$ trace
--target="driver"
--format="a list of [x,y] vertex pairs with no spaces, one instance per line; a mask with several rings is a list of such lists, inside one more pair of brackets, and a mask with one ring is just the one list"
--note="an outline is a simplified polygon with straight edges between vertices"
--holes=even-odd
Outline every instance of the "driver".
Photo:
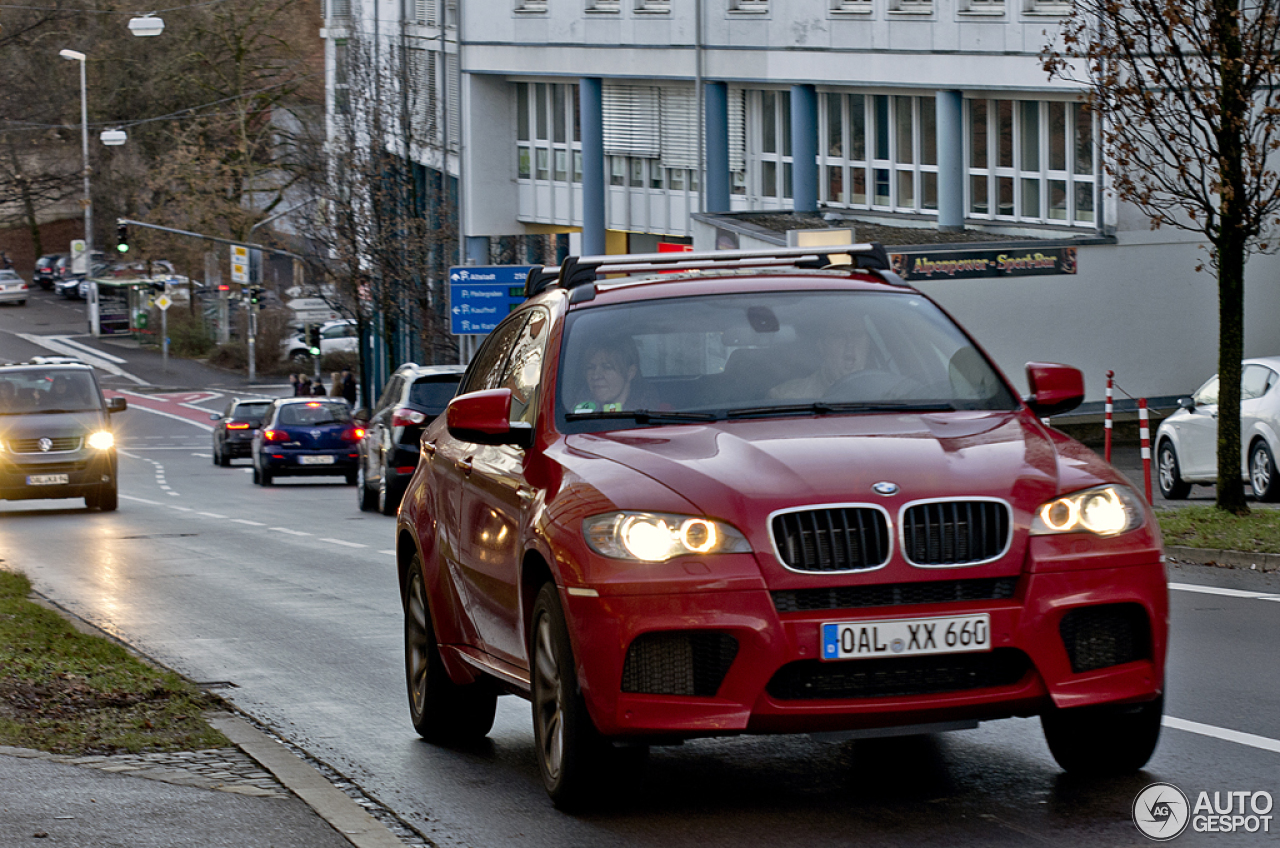
[[587,347],[584,359],[584,376],[589,398],[575,405],[572,412],[613,412],[628,409],[649,408],[653,400],[639,376],[639,356],[634,342],[628,337],[595,341]]
[[768,397],[778,399],[810,399],[823,397],[831,387],[849,375],[868,368],[870,363],[870,337],[859,319],[845,326],[827,326],[820,331],[816,345],[819,362],[817,369],[807,376],[788,380],[770,389]]

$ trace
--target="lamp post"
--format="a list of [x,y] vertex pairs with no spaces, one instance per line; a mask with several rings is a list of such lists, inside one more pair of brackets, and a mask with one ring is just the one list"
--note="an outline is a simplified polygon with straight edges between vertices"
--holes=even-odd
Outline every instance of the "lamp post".
[[59,55],[65,59],[78,61],[80,66],[81,111],[82,119],[82,143],[84,194],[84,233],[86,248],[86,271],[91,260],[93,240],[92,235],[92,209],[90,189],[90,172],[88,134],[87,111],[86,55],[78,51],[63,48]]

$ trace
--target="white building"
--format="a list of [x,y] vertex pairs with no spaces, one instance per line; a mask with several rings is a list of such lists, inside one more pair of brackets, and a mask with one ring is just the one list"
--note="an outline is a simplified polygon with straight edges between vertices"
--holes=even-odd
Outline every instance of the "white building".
[[[432,93],[418,97],[435,140],[412,151],[418,164],[461,178],[461,227],[471,259],[487,263],[487,238],[569,231],[574,252],[653,251],[659,241],[691,241],[710,249],[713,230],[694,219],[695,213],[819,209],[873,222],[921,228],[920,245],[938,228],[1038,238],[1075,247],[1074,274],[933,279],[916,283],[956,314],[1016,381],[1026,360],[1066,361],[1084,369],[1089,400],[1100,400],[1107,369],[1130,394],[1156,397],[1188,393],[1217,368],[1217,289],[1213,273],[1195,271],[1208,257],[1190,233],[1150,230],[1144,216],[1107,198],[1094,120],[1070,84],[1049,81],[1037,57],[1070,5],[1044,0],[461,0],[328,0],[326,30],[332,111],[350,96],[341,58],[352,37],[404,44],[414,65],[407,77]],[[1280,332],[1270,319],[1280,306],[1280,287],[1268,284],[1278,266],[1264,256],[1249,263],[1246,356],[1280,351]]]

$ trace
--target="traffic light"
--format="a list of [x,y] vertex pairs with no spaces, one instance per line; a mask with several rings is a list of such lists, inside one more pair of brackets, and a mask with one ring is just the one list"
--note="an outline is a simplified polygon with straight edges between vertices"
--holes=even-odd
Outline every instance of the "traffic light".
[[248,301],[250,308],[255,308],[259,310],[265,309],[266,305],[265,295],[267,291],[262,287],[255,286],[247,289],[248,293]]
[[117,249],[121,254],[129,252],[129,246],[128,225],[122,222],[118,222],[117,227]]
[[307,326],[307,335],[308,345],[313,356],[320,354],[320,326],[316,324],[312,324]]

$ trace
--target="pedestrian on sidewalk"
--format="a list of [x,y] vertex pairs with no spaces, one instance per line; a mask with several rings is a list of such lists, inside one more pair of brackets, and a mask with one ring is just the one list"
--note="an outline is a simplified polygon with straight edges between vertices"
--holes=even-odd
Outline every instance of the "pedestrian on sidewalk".
[[316,379],[312,386],[311,392],[313,396],[326,396],[326,391],[322,379]]
[[311,379],[306,375],[300,375],[298,381],[295,394],[302,397],[311,396]]
[[298,373],[291,373],[288,375],[291,393],[295,397],[299,395],[299,384],[300,382]]
[[355,406],[357,398],[357,384],[350,370],[344,370],[342,373],[342,379],[341,394],[352,407]]

